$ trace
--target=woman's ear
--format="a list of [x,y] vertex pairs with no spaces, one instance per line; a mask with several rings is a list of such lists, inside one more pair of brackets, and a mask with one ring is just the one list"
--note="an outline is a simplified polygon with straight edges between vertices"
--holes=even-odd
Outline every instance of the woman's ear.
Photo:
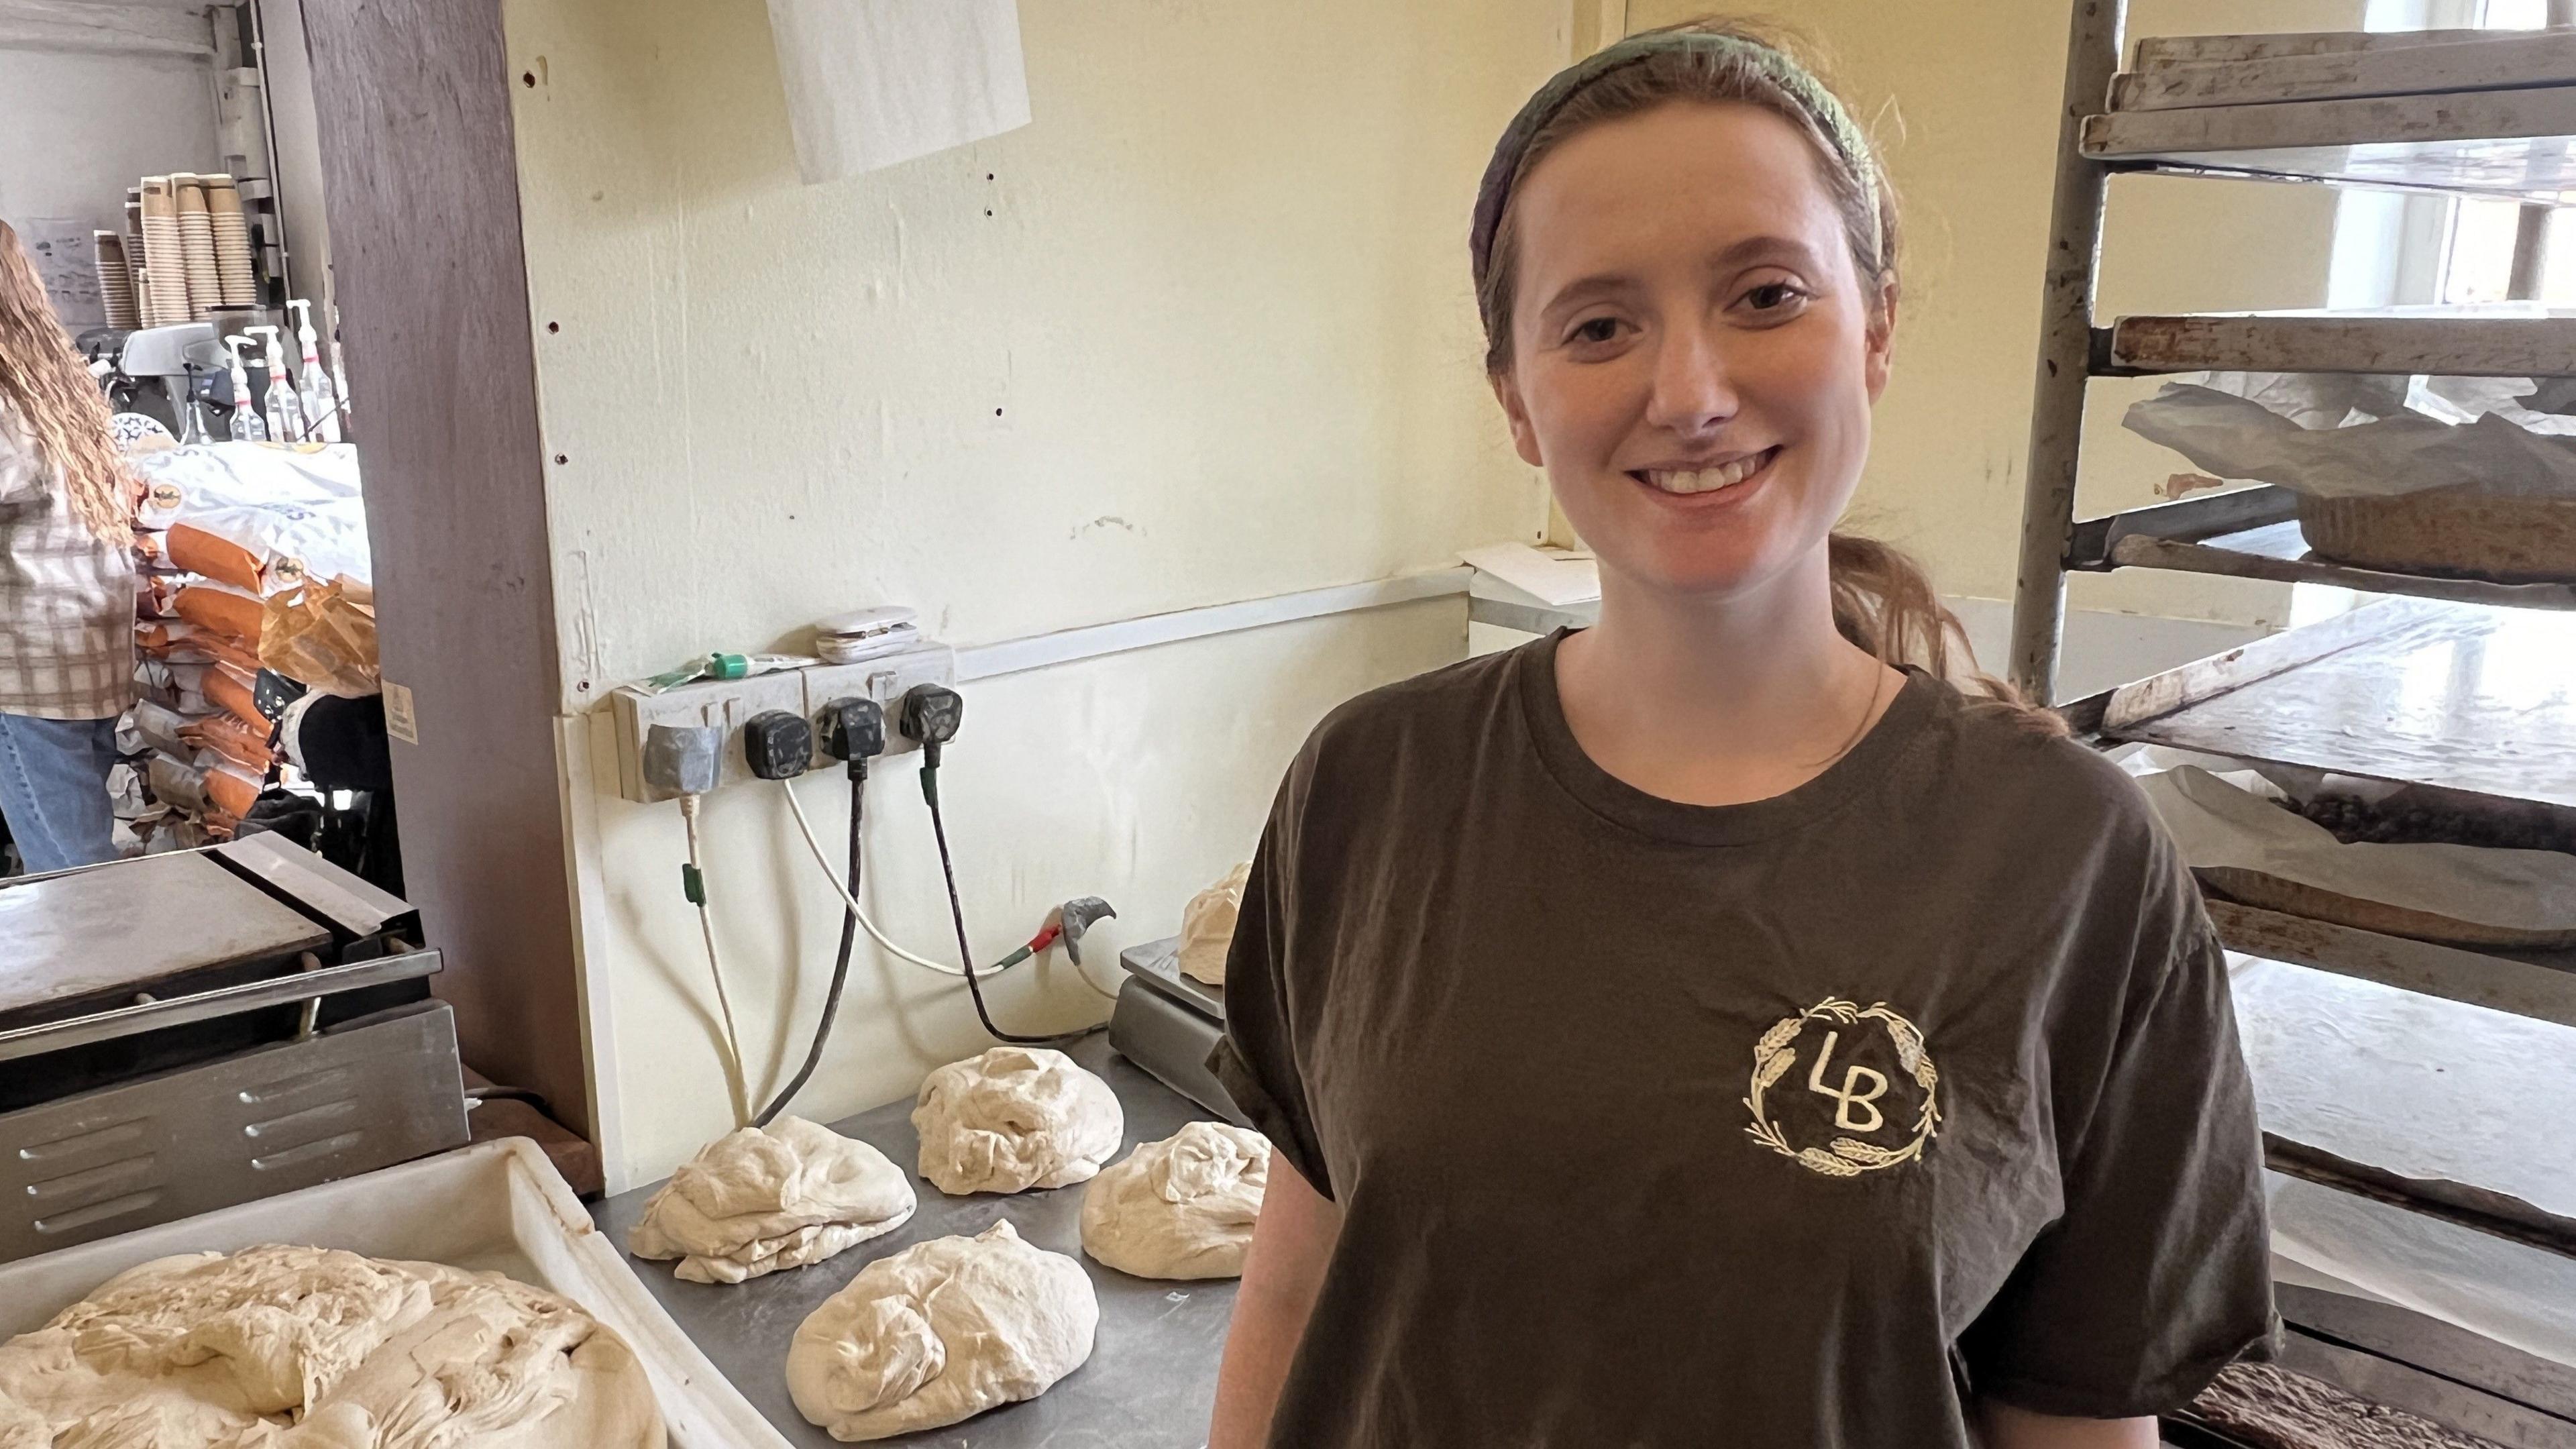
[[1527,408],[1511,375],[1503,371],[1490,374],[1489,380],[1508,421],[1516,451],[1523,461],[1533,467],[1544,467],[1543,459]]
[[1879,400],[1889,380],[1892,366],[1892,345],[1899,300],[1897,280],[1892,273],[1882,277],[1877,287],[1865,333],[1866,360],[1865,367],[1868,395],[1873,404]]

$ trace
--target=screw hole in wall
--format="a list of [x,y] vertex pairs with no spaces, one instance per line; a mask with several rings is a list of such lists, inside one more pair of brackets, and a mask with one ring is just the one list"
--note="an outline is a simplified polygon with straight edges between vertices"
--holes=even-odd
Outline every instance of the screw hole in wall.
[[522,78],[523,86],[533,89],[538,82],[533,71],[523,72]]
[[554,455],[554,462],[559,465],[568,464],[568,457],[566,454],[559,453]]
[[547,331],[551,334],[561,332],[560,322],[550,321],[546,325]]
[[997,418],[1003,416],[1003,409],[998,407],[994,410],[994,414]]

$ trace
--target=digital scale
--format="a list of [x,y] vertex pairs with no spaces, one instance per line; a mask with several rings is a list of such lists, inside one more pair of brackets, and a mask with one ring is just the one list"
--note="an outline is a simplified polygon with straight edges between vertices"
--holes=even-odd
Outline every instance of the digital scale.
[[1128,947],[1119,958],[1125,973],[1109,1025],[1109,1040],[1113,1049],[1183,1096],[1239,1125],[1250,1125],[1205,1063],[1224,1031],[1225,1007],[1222,988],[1207,985],[1181,973],[1178,962],[1179,940],[1177,936]]

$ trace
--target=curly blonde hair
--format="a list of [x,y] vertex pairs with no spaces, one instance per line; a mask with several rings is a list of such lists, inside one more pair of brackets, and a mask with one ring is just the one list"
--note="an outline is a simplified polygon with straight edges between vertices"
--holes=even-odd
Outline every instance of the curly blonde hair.
[[133,519],[128,500],[132,475],[111,433],[111,409],[58,320],[13,227],[0,220],[0,409],[22,420],[33,433],[40,462],[58,474],[75,514],[99,539],[121,547],[131,544]]

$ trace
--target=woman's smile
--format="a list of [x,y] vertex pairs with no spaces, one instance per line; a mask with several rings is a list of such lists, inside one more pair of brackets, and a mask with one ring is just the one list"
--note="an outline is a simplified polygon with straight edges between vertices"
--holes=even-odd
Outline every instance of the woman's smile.
[[1723,494],[1730,501],[1738,501],[1756,491],[1772,474],[1771,465],[1782,452],[1778,444],[1760,450],[1696,462],[1675,462],[1628,470],[1626,475],[1659,494],[1675,500],[1716,500]]

